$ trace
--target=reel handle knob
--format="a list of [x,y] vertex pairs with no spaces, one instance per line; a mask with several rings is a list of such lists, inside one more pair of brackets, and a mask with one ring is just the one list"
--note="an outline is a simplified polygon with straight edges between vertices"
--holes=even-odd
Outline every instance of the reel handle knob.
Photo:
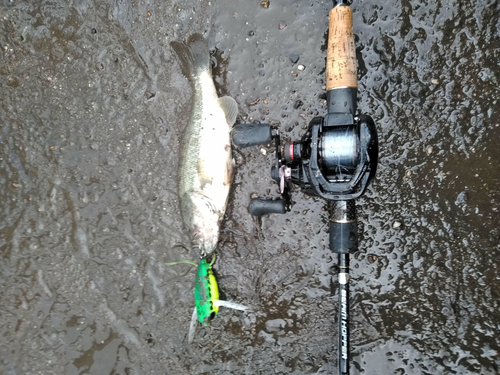
[[286,207],[285,200],[282,199],[272,200],[256,198],[252,200],[249,206],[249,210],[252,215],[261,217],[260,216],[268,214],[286,214]]
[[232,139],[234,144],[240,148],[250,147],[256,145],[263,145],[267,144],[271,142],[273,138],[273,134],[271,125],[267,124],[238,124],[233,128],[232,135]]

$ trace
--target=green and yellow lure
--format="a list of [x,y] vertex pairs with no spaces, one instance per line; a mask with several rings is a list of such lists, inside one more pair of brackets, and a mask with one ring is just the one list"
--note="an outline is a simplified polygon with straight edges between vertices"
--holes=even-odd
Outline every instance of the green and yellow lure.
[[197,269],[194,292],[196,310],[198,321],[207,327],[211,319],[213,319],[217,314],[220,307],[213,302],[219,300],[219,294],[218,285],[212,270],[212,265],[214,261],[215,256],[209,264],[205,259],[201,259]]
[[189,344],[193,341],[196,328],[196,320],[205,326],[209,326],[211,320],[217,315],[220,306],[223,306],[243,311],[249,310],[249,308],[243,305],[231,302],[219,300],[219,292],[217,282],[212,270],[212,266],[215,261],[215,254],[210,264],[205,259],[201,259],[199,263],[200,264],[187,260],[177,262],[167,263],[167,265],[184,264],[190,264],[197,267],[194,292],[195,304],[189,330],[188,339]]

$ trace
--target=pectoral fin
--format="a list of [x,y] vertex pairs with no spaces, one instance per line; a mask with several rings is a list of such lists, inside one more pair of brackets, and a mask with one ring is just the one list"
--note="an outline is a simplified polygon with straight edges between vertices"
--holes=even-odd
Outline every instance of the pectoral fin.
[[219,98],[219,104],[222,110],[224,111],[226,118],[227,123],[231,126],[233,126],[236,120],[239,111],[238,110],[238,106],[236,102],[233,98],[228,96],[224,96],[224,97]]
[[197,164],[197,171],[199,180],[201,184],[201,188],[203,189],[205,184],[212,184],[213,180],[213,179],[210,175],[202,159],[198,159]]
[[212,211],[212,212],[217,213],[219,212],[213,201],[208,197],[202,193],[201,192],[197,192],[196,194],[203,202],[206,206],[208,208]]

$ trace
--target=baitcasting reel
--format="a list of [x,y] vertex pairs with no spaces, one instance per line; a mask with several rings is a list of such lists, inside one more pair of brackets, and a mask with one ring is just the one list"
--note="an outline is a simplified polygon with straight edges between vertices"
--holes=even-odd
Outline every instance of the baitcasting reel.
[[271,169],[271,176],[279,184],[282,199],[273,200],[253,199],[249,207],[251,213],[256,216],[273,213],[284,213],[291,210],[290,183],[298,185],[304,193],[329,200],[340,201],[352,200],[363,194],[376,171],[378,155],[378,144],[375,124],[370,116],[363,115],[356,117],[351,113],[341,112],[347,108],[356,106],[352,100],[352,89],[329,90],[328,116],[312,118],[307,131],[299,142],[287,142],[281,145],[278,129],[267,124],[240,124],[233,129],[233,143],[240,148],[270,143],[274,138],[276,146],[276,163]]

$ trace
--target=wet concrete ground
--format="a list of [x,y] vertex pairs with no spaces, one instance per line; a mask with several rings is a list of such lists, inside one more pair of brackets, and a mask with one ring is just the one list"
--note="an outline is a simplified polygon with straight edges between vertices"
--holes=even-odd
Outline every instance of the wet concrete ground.
[[[38,1],[4,0],[0,1],[0,319],[0,374],[157,374],[285,374],[336,373],[337,344],[335,261],[327,247],[327,219],[323,201],[295,192],[292,213],[255,220],[246,211],[252,193],[276,198],[276,188],[269,176],[272,148],[263,156],[258,147],[234,152],[237,170],[215,268],[223,298],[257,307],[252,314],[223,309],[209,328],[199,328],[193,345],[187,345],[186,335],[193,306],[192,296],[194,272],[189,266],[166,267],[164,263],[180,259],[197,259],[197,253],[173,246],[187,242],[178,211],[176,176],[179,137],[189,115],[191,92],[168,42],[203,32],[214,52],[214,71],[219,90],[234,97],[239,104],[241,121],[273,122],[291,139],[299,139],[312,116],[326,114],[324,91],[325,35],[331,1],[272,1],[266,10],[258,1]],[[352,260],[351,307],[353,374],[494,374],[499,372],[499,180],[499,9],[497,2],[392,1],[384,2],[354,1],[353,6],[359,70],[359,111],[374,116],[379,134],[380,162],[376,181],[358,202],[361,248]]]

